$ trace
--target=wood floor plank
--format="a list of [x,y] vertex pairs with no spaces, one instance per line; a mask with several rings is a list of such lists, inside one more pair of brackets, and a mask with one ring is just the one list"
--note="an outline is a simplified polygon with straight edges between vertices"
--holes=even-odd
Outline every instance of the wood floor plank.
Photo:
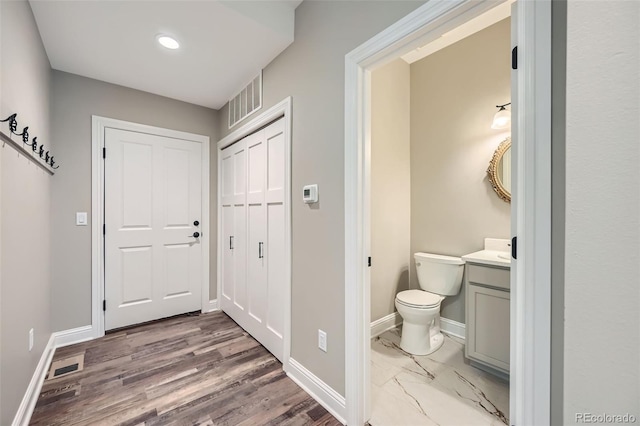
[[335,418],[287,377],[277,359],[222,312],[217,313],[176,317],[110,333],[102,338],[55,350],[54,362],[78,355],[84,355],[84,369],[58,378],[49,378],[44,382],[30,425],[63,426],[112,425],[130,426],[173,425],[187,426],[196,425],[319,425],[334,426],[340,424]]

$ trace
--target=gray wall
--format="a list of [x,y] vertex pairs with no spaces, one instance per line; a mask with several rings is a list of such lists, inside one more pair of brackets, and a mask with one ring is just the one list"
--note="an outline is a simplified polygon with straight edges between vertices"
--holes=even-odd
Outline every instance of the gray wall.
[[640,201],[640,38],[640,3],[620,1],[604,2],[588,2],[569,0],[567,8],[566,153],[566,213],[564,371],[564,424],[576,424],[576,413],[583,412],[617,414],[630,413],[640,418]]
[[[0,424],[7,425],[11,423],[51,334],[50,317],[50,191],[52,180],[55,180],[8,145],[0,144],[0,341]],[[0,6],[0,43],[1,61],[0,70],[2,94],[0,104],[0,120],[14,112],[18,113],[19,131],[28,124],[30,134],[53,149],[49,126],[49,103],[50,67],[29,4],[25,1],[1,1]],[[28,352],[28,332],[32,327],[35,333],[35,343],[32,351]],[[0,127],[4,133],[8,133],[8,123],[1,123]]]
[[410,247],[411,186],[410,165],[410,65],[400,58],[372,72],[371,90],[372,96],[371,113],[372,117],[371,140],[371,253],[373,260],[370,272],[371,282],[371,322],[395,312],[395,295],[400,291],[408,289],[409,281]]
[[[292,224],[293,228],[292,289],[292,357],[338,392],[344,394],[345,361],[344,339],[344,126],[344,55],[423,3],[416,1],[379,1],[373,2],[347,1],[343,2],[305,1],[296,10],[295,41],[264,70],[264,108],[268,108],[288,96],[293,96],[292,161]],[[300,194],[304,184],[319,183],[320,206],[313,209],[303,203]],[[328,335],[328,353],[320,351],[317,346],[317,329],[325,330]],[[219,115],[221,129],[227,134],[227,105]]]
[[[218,138],[217,123],[217,111],[155,95],[59,71],[52,71],[52,133],[56,143],[56,153],[62,164],[54,180],[52,209],[53,239],[52,267],[53,277],[52,310],[52,325],[54,330],[64,330],[91,324],[91,226],[75,227],[75,211],[88,211],[91,221],[91,116],[96,115],[209,136],[214,147]],[[210,244],[210,299],[216,299],[216,245],[217,155],[216,149],[211,149],[210,177],[212,207],[210,211],[211,235],[207,236]]]
[[[493,130],[490,126],[498,104],[510,102],[510,19],[506,19],[431,55],[411,65],[411,252],[425,252],[455,256],[460,256],[482,249],[485,237],[510,238],[510,204],[501,200],[493,190],[487,176],[486,171],[495,149],[511,133],[507,130]],[[441,316],[464,323],[464,290],[460,295],[443,300]],[[411,262],[411,288],[418,288],[414,262]]]

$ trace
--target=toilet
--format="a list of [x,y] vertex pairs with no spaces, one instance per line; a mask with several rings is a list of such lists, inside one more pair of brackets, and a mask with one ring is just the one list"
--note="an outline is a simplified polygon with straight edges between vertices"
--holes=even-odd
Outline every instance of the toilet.
[[400,347],[406,352],[416,355],[427,355],[439,349],[443,343],[443,336],[440,330],[440,306],[445,297],[459,294],[461,286],[465,262],[461,258],[427,253],[414,253],[414,259],[416,263],[417,277],[421,290],[416,289],[399,292],[395,299],[395,305],[399,315],[403,318],[403,322]]

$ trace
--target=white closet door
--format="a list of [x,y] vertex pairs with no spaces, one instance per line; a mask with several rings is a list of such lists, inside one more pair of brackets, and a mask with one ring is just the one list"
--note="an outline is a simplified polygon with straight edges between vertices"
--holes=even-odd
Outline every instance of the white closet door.
[[247,194],[248,214],[248,318],[251,324],[249,332],[255,333],[257,339],[261,340],[264,329],[263,325],[267,306],[266,299],[266,286],[267,282],[265,258],[266,226],[265,193],[266,168],[264,131],[260,131],[245,138],[246,142],[248,158],[248,190]]
[[[282,119],[265,129],[266,153],[266,190],[265,194],[266,226],[266,247],[265,251],[266,273],[266,305],[264,322],[268,343],[264,345],[281,358],[284,345],[285,307],[286,294],[285,271],[285,203],[285,159],[284,120]],[[269,346],[275,347],[272,351]],[[277,347],[280,352],[275,352]]]
[[[284,222],[285,172],[284,121],[280,120],[222,151],[222,191],[223,251],[223,310],[279,359],[282,360],[284,348],[285,265],[285,233]],[[233,204],[234,214],[225,213]],[[233,241],[234,249],[229,249],[229,241]],[[230,196],[232,192],[236,194],[232,203]],[[242,286],[237,282],[242,273]]]
[[201,220],[201,145],[195,142],[108,128],[105,132],[105,144],[107,155],[105,162],[105,297],[106,303],[105,326],[107,330],[201,309],[201,265],[202,259],[200,238],[191,237],[196,232],[202,232],[193,222]]
[[233,246],[234,232],[233,198],[234,192],[234,170],[233,163],[234,159],[232,147],[221,151],[221,202],[222,242],[222,263],[219,267],[222,269],[221,302],[223,309],[229,309],[229,304],[233,303],[235,279],[234,266]]
[[245,311],[246,301],[246,176],[247,171],[245,142],[241,141],[222,151],[222,184],[221,192],[222,208],[223,254],[222,275],[223,279],[221,305],[223,310],[230,314],[237,315]]

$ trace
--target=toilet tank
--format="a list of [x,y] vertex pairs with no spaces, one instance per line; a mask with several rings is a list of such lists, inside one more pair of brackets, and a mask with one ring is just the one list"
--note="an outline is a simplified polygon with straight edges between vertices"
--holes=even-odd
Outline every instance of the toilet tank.
[[458,257],[454,257],[428,253],[415,253],[414,256],[419,284],[421,289],[433,293],[445,296],[451,296],[459,293],[462,281],[465,261]]

